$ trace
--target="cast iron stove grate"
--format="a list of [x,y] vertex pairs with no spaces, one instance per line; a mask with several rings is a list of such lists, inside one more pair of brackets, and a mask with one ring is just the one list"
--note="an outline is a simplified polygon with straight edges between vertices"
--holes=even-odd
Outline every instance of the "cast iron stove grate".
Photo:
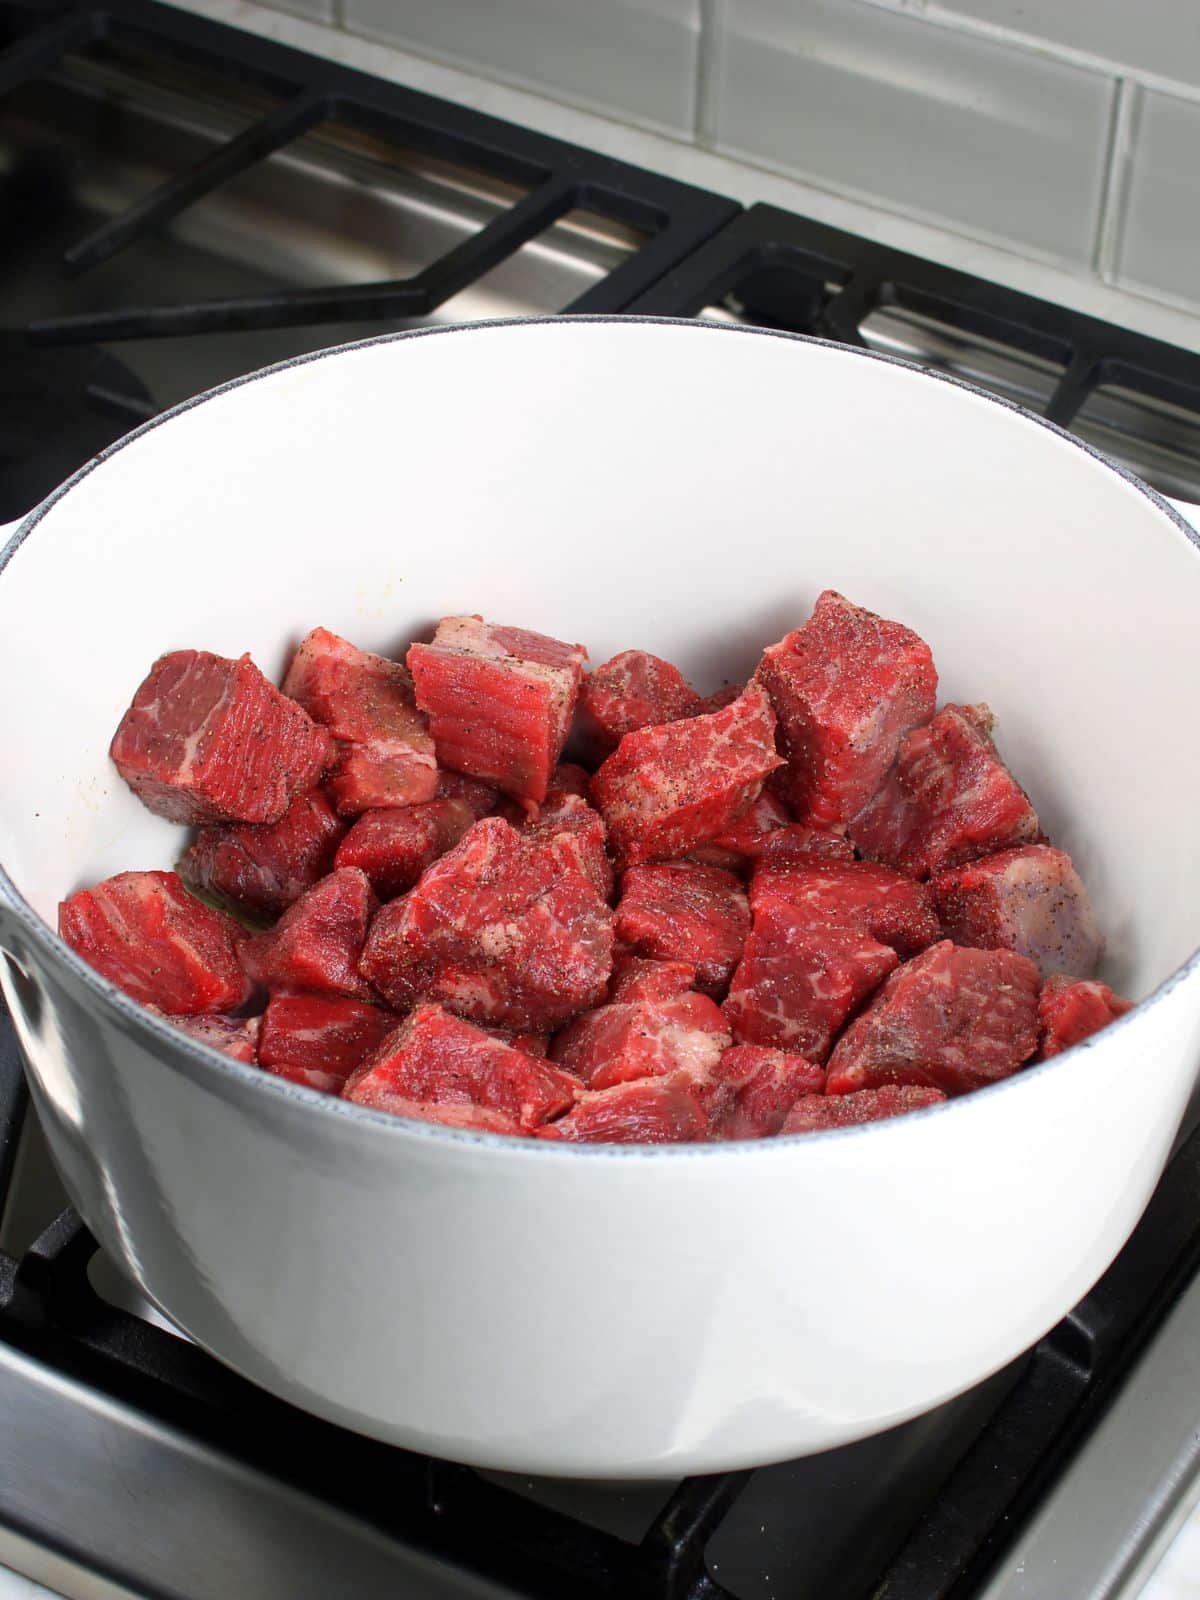
[[[0,1410],[5,1418],[0,1524],[66,1559],[145,1595],[203,1597],[241,1593],[301,1600],[331,1593],[574,1597],[631,1600],[749,1600],[817,1596],[853,1600],[959,1600],[973,1593],[1200,1262],[1200,1131],[1180,1147],[1142,1223],[1116,1263],[1082,1304],[1021,1362],[938,1414],[936,1452],[925,1452],[930,1419],[813,1460],[684,1481],[647,1493],[503,1478],[383,1446],[313,1419],[257,1390],[186,1341],[119,1308],[93,1288],[96,1245],[74,1212],[65,1211],[18,1260],[0,1253]],[[6,1017],[0,1036],[0,1178],[7,1187],[27,1099],[15,1040]]]
[[[226,83],[249,116],[188,162],[56,244],[51,272],[76,287],[53,313],[12,321],[11,308],[0,309],[0,358],[11,389],[18,374],[32,405],[48,392],[60,426],[36,430],[47,453],[45,465],[24,466],[33,449],[23,431],[0,432],[0,474],[18,478],[6,493],[0,480],[0,520],[19,514],[104,444],[161,407],[138,381],[122,382],[112,345],[294,328],[335,330],[311,341],[314,346],[429,317],[569,217],[584,213],[629,234],[629,250],[567,302],[547,309],[580,313],[617,313],[738,211],[734,201],[149,0],[114,0],[113,4],[34,5],[25,0],[0,0],[0,115],[15,93],[60,75],[67,63],[135,69],[150,93],[186,80],[187,71]],[[449,164],[496,186],[501,198],[478,227],[411,272],[372,281],[276,282],[247,293],[206,292],[181,298],[169,268],[152,282],[155,299],[124,300],[121,282],[97,269],[178,227],[196,208],[274,158],[293,155],[309,134],[334,128],[383,150]],[[0,264],[54,222],[55,175],[44,162],[24,165],[20,148],[0,162]],[[76,387],[68,426],[58,392],[68,380]],[[241,370],[252,370],[275,356],[250,354]]]
[[665,275],[629,308],[638,314],[707,316],[804,333],[899,355],[931,368],[957,375],[1043,415],[1126,464],[1166,494],[1200,502],[1200,355],[772,206],[752,206]]

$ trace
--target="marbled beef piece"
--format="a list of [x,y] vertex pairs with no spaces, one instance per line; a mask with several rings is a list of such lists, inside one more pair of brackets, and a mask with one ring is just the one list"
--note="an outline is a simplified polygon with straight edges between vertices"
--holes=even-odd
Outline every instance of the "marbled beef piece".
[[564,867],[572,869],[587,879],[606,901],[610,898],[614,885],[614,871],[606,849],[607,834],[602,815],[576,792],[551,790],[540,810],[538,821],[525,823],[521,829],[528,840],[545,845]]
[[311,631],[296,650],[282,688],[337,740],[338,755],[328,786],[339,813],[352,817],[370,809],[421,803],[435,798],[438,777],[433,742],[423,714],[417,710],[410,675],[401,664],[361,649],[322,627]]
[[600,1090],[634,1079],[668,1076],[698,1084],[707,1078],[732,1040],[719,1008],[705,995],[689,993],[669,999],[611,1003],[583,1014],[556,1035],[551,1048],[552,1058],[579,1078],[591,1089]]
[[778,796],[765,789],[747,810],[723,833],[713,841],[714,846],[753,860],[758,858],[769,840],[792,823],[790,812]]
[[178,865],[184,881],[250,918],[273,920],[332,869],[335,853],[346,830],[346,823],[338,817],[319,788],[297,797],[277,823],[269,824],[218,824],[202,828]]
[[821,1131],[826,1129],[854,1126],[886,1119],[944,1102],[948,1096],[933,1087],[886,1085],[878,1089],[868,1089],[838,1096],[807,1096],[797,1101],[785,1119],[781,1132],[785,1135]]
[[252,1065],[256,1063],[261,1020],[257,1017],[238,1019],[218,1014],[200,1015],[168,1018],[178,1029],[193,1038],[245,1064]]
[[550,1034],[545,1032],[515,1032],[514,1030],[490,1025],[475,1024],[491,1037],[527,1054],[544,1059],[548,1057],[551,1039]]
[[902,743],[897,760],[878,792],[850,823],[850,838],[863,855],[921,879],[1000,849],[1038,841],[1042,832],[1031,802],[1002,761],[990,736],[993,720],[987,707],[946,706],[928,725],[909,734]]
[[841,921],[828,926],[815,921],[810,911],[798,909],[777,896],[762,896],[754,908],[752,929],[723,1007],[736,1040],[796,1052],[815,1062],[824,1062],[840,1029],[898,964],[897,953],[862,929]]
[[428,997],[471,1019],[531,1032],[553,1029],[602,998],[612,966],[612,912],[596,889],[542,840],[528,838],[500,818],[486,818],[474,824],[454,848],[432,865],[408,895],[385,906],[374,921],[359,971],[399,1010]]
[[697,1095],[708,1116],[710,1138],[718,1141],[768,1137],[779,1133],[790,1110],[802,1096],[823,1094],[825,1075],[823,1068],[796,1054],[743,1043],[726,1050]]
[[370,810],[359,816],[337,849],[335,867],[353,867],[365,872],[377,896],[387,901],[411,888],[427,868],[456,844],[476,819],[464,801],[437,799],[417,805]]
[[765,777],[782,763],[774,744],[775,719],[764,691],[754,683],[725,709],[662,726],[647,728],[626,736],[592,778],[592,795],[608,826],[609,843],[620,867],[679,857],[725,832],[758,797]]
[[941,931],[928,888],[892,869],[872,863],[830,859],[810,855],[789,866],[777,867],[761,860],[752,878],[750,888],[750,904],[753,909],[770,897],[780,898],[809,918],[815,931],[828,927],[849,928],[894,948],[901,957],[914,955],[938,939]]
[[689,963],[676,961],[659,961],[631,955],[625,949],[619,949],[614,956],[613,972],[608,988],[607,1001],[611,1003],[674,998],[696,988],[696,968]]
[[1039,978],[1035,964],[1011,951],[960,948],[945,939],[899,968],[841,1037],[828,1063],[827,1094],[836,1095],[893,1084],[936,1088],[951,1096],[967,1093],[1015,1073],[1037,1051]]
[[631,867],[623,876],[613,927],[618,940],[636,954],[662,961],[686,962],[696,969],[696,987],[717,998],[724,996],[750,930],[750,912],[746,892],[737,878],[721,869],[688,862],[668,862]]
[[91,966],[133,998],[173,1017],[236,1010],[249,1000],[253,988],[240,960],[247,934],[234,919],[195,900],[175,872],[124,872],[71,896],[59,906],[59,932],[65,942]]
[[550,1063],[517,1050],[434,1004],[422,1004],[386,1036],[346,1084],[344,1098],[380,1110],[421,1117],[427,1113],[419,1108],[468,1106],[503,1118],[525,1134],[571,1108],[579,1092],[578,1081]]
[[442,800],[456,800],[466,805],[476,820],[496,812],[503,799],[499,791],[493,786],[451,771],[439,769],[438,774],[435,798]]
[[764,866],[779,867],[802,863],[811,856],[842,861],[853,861],[855,857],[853,846],[844,834],[828,830],[815,829],[803,824],[790,824],[764,836],[758,858]]
[[1064,974],[1056,974],[1048,978],[1041,991],[1038,1010],[1041,1039],[1039,1059],[1048,1059],[1083,1041],[1132,1009],[1133,1003],[1116,995],[1107,985],[1097,981],[1077,981]]
[[137,691],[112,740],[110,755],[122,777],[151,811],[175,822],[199,825],[216,822],[277,823],[297,795],[311,789],[334,757],[330,736],[266,679],[246,654],[237,661],[197,650],[180,650],[160,657]]
[[340,995],[278,990],[272,993],[261,1021],[258,1050],[258,1063],[270,1073],[326,1093],[339,1095],[348,1077],[400,1019],[380,1006]]
[[590,773],[582,766],[573,762],[559,762],[551,774],[547,792],[547,802],[566,795],[575,795],[590,803]]
[[946,935],[958,944],[978,948],[1010,948],[1034,961],[1044,979],[1057,972],[1084,979],[1092,975],[1104,945],[1087,892],[1068,854],[1051,846],[1036,844],[998,852],[940,874],[929,885]]
[[491,784],[533,810],[544,800],[571,723],[587,650],[530,631],[486,623],[477,616],[443,618],[430,644],[413,643],[406,658],[415,683],[417,703],[428,716],[440,765]]
[[322,880],[289,908],[274,928],[252,936],[244,946],[243,959],[247,971],[256,982],[268,988],[302,989],[310,992],[340,994],[364,1000],[373,998],[369,985],[359,975],[357,969],[371,920],[379,906],[366,874],[355,868],[341,868]]
[[655,1144],[703,1141],[707,1135],[707,1118],[688,1082],[659,1078],[622,1083],[606,1090],[582,1093],[570,1113],[536,1130],[536,1137],[553,1141],[585,1143],[628,1143]]
[[902,737],[934,716],[937,676],[929,647],[910,629],[856,606],[835,591],[821,593],[809,622],[766,651],[756,674],[767,690],[779,721],[780,746],[788,761],[788,798],[797,820],[821,829],[847,823],[875,793],[896,756]]
[[627,650],[610,659],[583,679],[577,716],[578,736],[585,752],[598,761],[614,751],[625,735],[647,727],[670,723],[705,710],[704,702],[674,665],[646,651]]

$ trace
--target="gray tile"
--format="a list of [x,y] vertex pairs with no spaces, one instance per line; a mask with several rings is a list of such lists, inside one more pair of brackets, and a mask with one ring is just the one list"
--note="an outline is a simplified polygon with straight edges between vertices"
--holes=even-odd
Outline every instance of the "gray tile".
[[1163,75],[1190,84],[1200,84],[1200,9],[1193,0],[936,0],[939,11],[1005,26],[1046,42],[1091,53],[1136,70]]
[[1163,292],[1200,305],[1200,239],[1195,222],[1200,205],[1200,105],[1147,90],[1134,117],[1133,142],[1123,223],[1117,251],[1117,280],[1125,286]]
[[940,218],[1078,264],[1091,260],[1101,199],[1114,83],[1107,77],[853,0],[726,0],[720,12],[707,117],[717,143],[730,153],[760,158],[828,185],[862,193],[897,209]]
[[690,133],[693,125],[700,28],[700,0],[343,0],[346,27],[563,96],[575,102],[678,132]]

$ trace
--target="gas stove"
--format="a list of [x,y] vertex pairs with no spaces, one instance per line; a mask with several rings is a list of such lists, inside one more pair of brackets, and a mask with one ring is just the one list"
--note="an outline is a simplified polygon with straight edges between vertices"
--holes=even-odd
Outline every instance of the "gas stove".
[[[147,0],[45,7],[0,0],[0,523],[19,516],[65,475],[131,426],[199,390],[304,350],[425,322],[565,311],[700,316],[780,327],[879,348],[958,374],[1053,417],[1179,498],[1200,500],[1200,357],[776,208],[738,206],[722,197]],[[973,1600],[1134,1595],[1200,1492],[1195,1379],[1200,1336],[1200,1105],[1188,1119],[1161,1187],[1127,1249],[1083,1303],[1032,1351],[968,1395],[888,1433],[822,1456],[753,1471],[637,1487],[539,1480],[471,1470],[387,1448],[294,1411],[225,1370],[156,1314],[104,1258],[62,1193],[26,1095],[17,1049],[5,1020],[0,1044],[0,1561],[68,1595],[255,1596],[642,1596],[649,1600],[776,1600],[821,1594],[848,1600]]]

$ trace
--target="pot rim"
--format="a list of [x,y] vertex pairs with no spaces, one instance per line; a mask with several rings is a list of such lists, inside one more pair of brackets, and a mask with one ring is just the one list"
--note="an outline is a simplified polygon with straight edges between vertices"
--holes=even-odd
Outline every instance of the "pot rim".
[[[420,1139],[450,1147],[469,1146],[524,1159],[665,1162],[753,1158],[756,1150],[795,1150],[812,1142],[895,1135],[904,1126],[957,1115],[981,1098],[1011,1092],[1131,1027],[1200,969],[1200,946],[1129,1012],[1083,1042],[972,1093],[883,1121],[761,1140],[659,1145],[573,1144],[460,1129],[376,1111],[276,1076],[260,1067],[247,1065],[189,1036],[130,997],[85,962],[29,906],[0,861],[0,906],[34,941],[48,959],[60,964],[126,1027],[172,1049],[171,1067],[214,1088],[214,1070],[253,1092],[292,1101],[311,1115],[329,1115],[385,1130],[397,1141]],[[156,428],[231,391],[291,369],[366,348],[411,340],[486,332],[498,328],[625,325],[673,327],[711,335],[778,339],[904,369],[917,379],[950,386],[1042,428],[1136,490],[1184,536],[1191,549],[1200,556],[1200,535],[1160,493],[1123,465],[1108,458],[1084,440],[1022,406],[956,376],[923,367],[905,358],[810,335],[689,318],[609,314],[498,318],[392,332],[291,357],[194,395],[136,427],[83,465],[23,517],[0,553],[0,578],[19,549],[58,502],[108,460]]]

